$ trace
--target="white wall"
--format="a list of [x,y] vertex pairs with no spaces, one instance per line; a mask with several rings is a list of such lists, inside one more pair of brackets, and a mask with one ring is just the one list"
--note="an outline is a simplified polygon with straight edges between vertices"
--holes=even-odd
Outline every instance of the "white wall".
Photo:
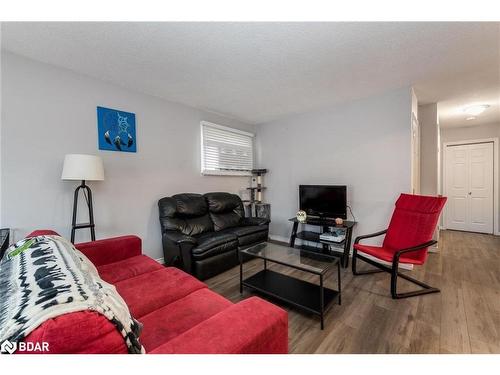
[[[440,153],[439,148],[439,131],[438,108],[437,103],[431,103],[426,105],[422,105],[418,107],[418,115],[420,130],[420,194],[425,195],[432,195],[434,196],[439,194]],[[439,241],[439,229],[436,228],[433,239]],[[438,245],[431,247],[431,251],[438,251]]]
[[419,106],[418,110],[419,114],[419,119],[421,134],[421,146],[420,155],[421,165],[420,188],[421,195],[438,195],[438,173],[439,167],[438,152],[439,128],[437,106],[437,102],[425,105]]
[[480,139],[496,137],[500,137],[500,123],[496,124],[482,125],[475,126],[461,127],[453,127],[441,128],[441,140],[442,144],[449,142],[454,142],[466,140]]
[[[500,138],[500,123],[494,124],[451,128],[441,128],[441,150],[443,150],[441,153],[441,181],[443,181],[442,171],[444,167],[444,143],[451,142],[457,142],[480,139],[495,138]],[[500,187],[500,173],[497,180],[497,182]],[[497,223],[500,223],[500,212],[498,212],[498,219]],[[500,155],[499,158],[496,162],[500,166]],[[496,231],[500,231],[498,227],[493,229]],[[440,185],[443,186],[444,182]]]
[[[200,121],[205,120],[252,131],[253,127],[212,114],[131,91],[58,68],[33,61],[8,53],[2,53],[2,102],[1,175],[3,182],[1,224],[14,229],[17,240],[33,229],[51,228],[69,237],[72,208],[72,197],[76,182],[60,181],[64,155],[68,153],[86,153],[99,155],[103,158],[105,169],[105,181],[90,183],[94,197],[97,238],[126,234],[136,234],[142,237],[145,252],[154,258],[162,257],[157,202],[159,198],[181,192],[238,191],[249,183],[247,178],[237,177],[200,176]],[[137,153],[99,151],[97,144],[96,105],[124,110],[136,113],[137,139]],[[80,230],[76,240],[86,240],[90,237],[86,230]]]
[[270,231],[273,237],[281,240],[287,239],[292,229],[288,219],[294,216],[298,209],[298,185],[303,184],[344,184],[348,186],[348,200],[359,223],[354,233],[368,233],[386,228],[396,200],[401,192],[409,192],[411,185],[410,165],[411,149],[411,135],[410,130],[411,102],[410,87],[381,94],[373,97],[342,104],[321,111],[293,116],[280,120],[258,126],[258,158],[261,167],[268,168],[269,172],[265,177],[266,192],[265,199],[272,204],[272,220]]

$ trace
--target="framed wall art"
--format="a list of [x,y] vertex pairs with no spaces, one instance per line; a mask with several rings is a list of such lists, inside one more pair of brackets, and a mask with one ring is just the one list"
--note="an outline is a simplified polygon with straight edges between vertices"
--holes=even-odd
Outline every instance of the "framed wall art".
[[135,114],[119,110],[102,107],[97,107],[98,141],[99,150],[103,150],[127,152],[136,152],[137,141],[136,140],[136,127]]

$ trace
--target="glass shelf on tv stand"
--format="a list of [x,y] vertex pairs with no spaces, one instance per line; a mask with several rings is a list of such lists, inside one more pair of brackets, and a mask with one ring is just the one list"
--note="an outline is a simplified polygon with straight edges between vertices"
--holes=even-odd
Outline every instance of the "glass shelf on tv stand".
[[339,225],[335,224],[335,219],[331,218],[309,217],[307,217],[305,221],[299,221],[295,216],[294,218],[290,218],[289,221],[296,223],[308,225],[319,226],[324,226],[340,228],[351,228],[355,226],[357,222],[345,220],[344,219],[343,224]]
[[[349,257],[352,233],[352,229],[357,223],[353,221],[344,220],[342,225],[338,225],[335,223],[335,219],[321,218],[317,217],[309,217],[304,221],[299,221],[296,217],[288,219],[293,223],[292,235],[291,235],[289,245],[291,247],[295,247],[312,252],[320,253],[324,255],[328,255],[341,258],[342,267],[347,267]],[[313,226],[317,226],[321,228],[322,232],[326,232],[332,227],[337,229],[341,229],[345,231],[345,240],[338,242],[319,239],[321,233],[318,232],[307,230],[298,231],[299,224]],[[320,245],[320,247],[311,246],[306,244],[312,242]],[[299,245],[295,245],[296,238],[298,239],[303,243]]]

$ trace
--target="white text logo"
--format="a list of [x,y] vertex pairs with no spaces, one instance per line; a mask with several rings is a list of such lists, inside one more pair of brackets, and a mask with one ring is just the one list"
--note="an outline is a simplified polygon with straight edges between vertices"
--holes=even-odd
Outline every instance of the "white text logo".
[[8,341],[10,340],[5,340],[0,346],[0,353],[7,353],[11,354],[18,350],[22,352],[49,352],[49,342],[44,342],[39,343],[37,342],[19,342],[19,343]]

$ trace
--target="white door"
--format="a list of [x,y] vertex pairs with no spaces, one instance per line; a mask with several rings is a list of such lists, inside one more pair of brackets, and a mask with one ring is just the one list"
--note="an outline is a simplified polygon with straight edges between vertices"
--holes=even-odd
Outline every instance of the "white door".
[[485,233],[493,233],[493,142],[472,144],[447,146],[445,157],[445,173],[446,177],[445,185],[448,202],[446,206],[446,228],[452,229]]

